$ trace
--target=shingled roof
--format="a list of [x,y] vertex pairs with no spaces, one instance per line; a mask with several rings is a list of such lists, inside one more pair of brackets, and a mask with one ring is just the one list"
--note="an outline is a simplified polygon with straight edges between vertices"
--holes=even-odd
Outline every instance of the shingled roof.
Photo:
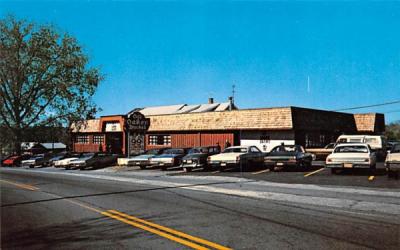
[[356,122],[357,130],[360,132],[384,132],[385,130],[385,125],[384,116],[383,114],[375,113],[367,113],[363,114],[354,114],[355,124]]
[[243,130],[270,129],[272,130],[277,129],[291,129],[293,128],[291,107],[285,107],[283,108],[271,108],[259,109],[237,110],[230,111],[210,112],[164,115],[148,116],[150,119],[150,126],[149,131],[179,131],[208,130],[230,130],[239,128]]
[[71,128],[72,132],[77,133],[87,133],[100,132],[100,119],[89,119],[91,120],[86,120],[81,122],[73,123],[71,126]]

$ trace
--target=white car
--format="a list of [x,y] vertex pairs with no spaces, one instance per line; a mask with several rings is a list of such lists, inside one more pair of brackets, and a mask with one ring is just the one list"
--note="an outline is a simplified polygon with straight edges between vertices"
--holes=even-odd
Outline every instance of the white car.
[[400,166],[400,144],[395,144],[390,151],[387,156],[385,161],[385,165],[388,172],[388,177],[392,176],[392,174],[395,178],[399,178]]
[[248,166],[256,164],[262,165],[264,161],[265,154],[259,149],[255,146],[235,146],[233,147],[229,147],[225,149],[221,154],[213,155],[208,157],[208,162],[209,166],[213,167],[217,167],[222,170],[228,166]]
[[57,168],[64,167],[65,167],[69,165],[71,161],[78,159],[80,156],[80,154],[74,154],[69,157],[65,158],[61,160],[54,161],[54,167],[59,167]]
[[336,170],[341,169],[363,168],[367,168],[373,170],[376,168],[376,154],[371,149],[369,145],[364,143],[348,143],[344,144],[338,144],[333,151],[333,153],[329,155],[326,160],[326,167],[331,169],[331,173],[336,173]]

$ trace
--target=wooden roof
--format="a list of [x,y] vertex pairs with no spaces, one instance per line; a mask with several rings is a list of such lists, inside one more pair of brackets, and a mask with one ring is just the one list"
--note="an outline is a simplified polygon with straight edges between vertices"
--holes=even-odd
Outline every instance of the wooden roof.
[[363,114],[354,114],[354,117],[358,132],[384,132],[385,130],[384,114],[371,113],[367,113]]
[[81,122],[73,123],[71,126],[71,128],[72,132],[77,133],[85,133],[100,132],[100,119],[89,119],[91,120],[86,120]]
[[283,108],[274,108],[258,109],[240,110],[213,112],[179,114],[148,116],[150,119],[150,126],[149,131],[184,131],[207,130],[231,130],[235,129],[250,130],[264,129],[279,130],[293,129],[292,116],[292,112],[290,107],[285,107]]

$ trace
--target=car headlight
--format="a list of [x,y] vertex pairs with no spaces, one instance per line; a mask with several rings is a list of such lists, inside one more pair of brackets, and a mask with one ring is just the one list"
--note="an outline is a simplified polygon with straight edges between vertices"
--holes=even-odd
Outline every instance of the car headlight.
[[370,160],[371,159],[368,158],[364,159],[364,162],[369,162]]

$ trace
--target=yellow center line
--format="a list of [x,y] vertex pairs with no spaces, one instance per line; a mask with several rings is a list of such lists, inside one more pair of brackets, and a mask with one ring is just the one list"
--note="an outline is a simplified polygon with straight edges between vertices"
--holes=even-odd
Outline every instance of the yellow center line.
[[32,191],[36,191],[40,189],[38,188],[30,185],[14,182],[5,180],[1,179],[3,180],[0,180],[1,181],[5,183],[6,183],[16,186],[20,188],[25,189]]
[[[230,249],[215,243],[186,234],[151,222],[132,216],[119,212],[115,210],[102,211],[100,210],[85,204],[83,202],[77,201],[70,199],[63,199],[66,201],[87,209],[122,222],[143,230],[156,234],[160,236],[179,243],[194,249],[203,250],[207,250],[208,248],[202,246],[192,242],[176,237],[177,236],[205,245],[210,246],[216,249],[226,250]],[[52,196],[58,198],[64,198],[54,194],[46,193]],[[160,229],[164,231],[156,230]],[[170,234],[176,234],[174,235]]]
[[326,168],[321,168],[317,170],[306,174],[305,173],[304,177],[307,177],[317,173],[325,169]]
[[225,250],[229,250],[230,248],[225,247],[221,245],[199,238],[184,233],[164,226],[154,223],[123,213],[119,212],[115,210],[108,210],[107,212],[113,213],[125,218],[153,227],[164,231],[178,236],[184,238],[188,239],[195,242],[215,248],[216,249]]
[[375,177],[376,176],[369,176],[368,180],[371,181],[373,181]]
[[208,250],[208,248],[199,245],[180,238],[171,235],[155,229],[133,222],[116,215],[106,212],[102,212],[101,214],[125,223],[135,227],[158,235],[171,240],[179,243],[186,246],[190,247],[194,249],[203,250]]
[[265,169],[257,172],[254,172],[251,174],[255,175],[268,172],[271,170],[269,169]]

